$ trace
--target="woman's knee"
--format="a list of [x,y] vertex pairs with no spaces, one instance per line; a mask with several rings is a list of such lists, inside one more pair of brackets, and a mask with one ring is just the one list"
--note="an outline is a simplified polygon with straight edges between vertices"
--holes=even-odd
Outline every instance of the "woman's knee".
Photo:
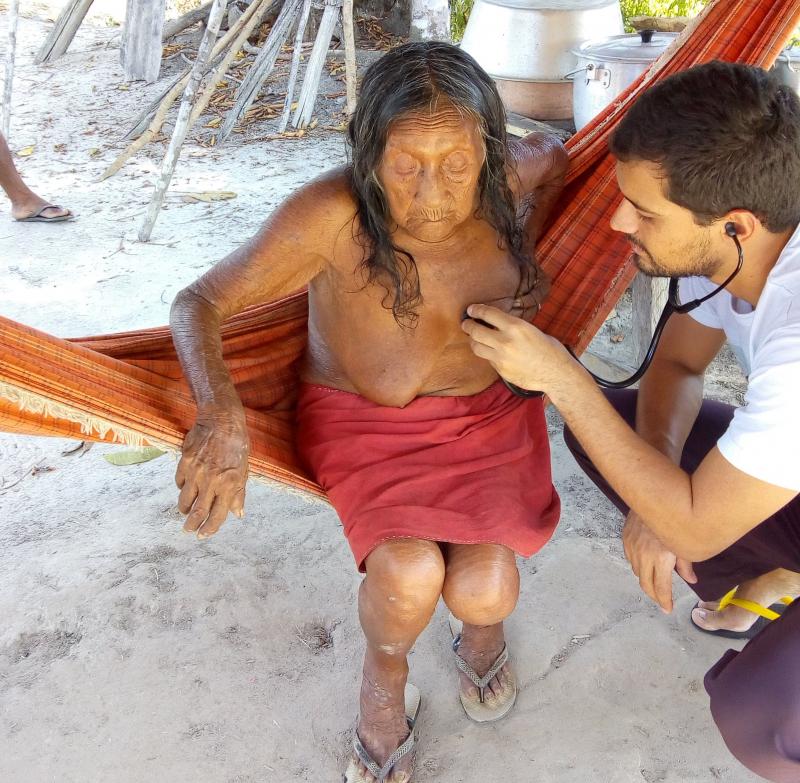
[[514,554],[510,549],[499,545],[471,545],[460,547],[448,560],[442,595],[451,612],[462,621],[471,625],[488,626],[502,621],[511,614],[517,603],[519,592],[519,575]]
[[370,603],[381,605],[373,607],[401,618],[432,612],[441,594],[445,575],[444,559],[440,547],[434,542],[416,539],[393,539],[378,546],[366,559],[366,577],[364,587],[369,596]]

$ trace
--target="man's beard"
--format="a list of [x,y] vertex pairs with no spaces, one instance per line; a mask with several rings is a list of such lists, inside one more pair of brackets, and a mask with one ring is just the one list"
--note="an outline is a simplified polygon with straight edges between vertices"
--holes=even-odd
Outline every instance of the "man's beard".
[[672,255],[681,259],[680,265],[666,266],[653,256],[647,248],[632,235],[626,235],[629,241],[636,251],[633,260],[638,269],[647,276],[654,277],[688,277],[695,276],[712,277],[718,270],[721,264],[719,260],[713,258],[709,256],[710,243],[707,239],[699,244],[693,244],[685,248],[676,250]]

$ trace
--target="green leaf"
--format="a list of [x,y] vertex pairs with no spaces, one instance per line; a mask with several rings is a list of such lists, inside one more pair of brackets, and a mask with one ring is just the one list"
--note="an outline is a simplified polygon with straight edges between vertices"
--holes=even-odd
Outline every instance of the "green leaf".
[[166,452],[155,447],[150,446],[142,448],[112,453],[104,455],[104,459],[115,466],[125,466],[147,462],[162,456]]

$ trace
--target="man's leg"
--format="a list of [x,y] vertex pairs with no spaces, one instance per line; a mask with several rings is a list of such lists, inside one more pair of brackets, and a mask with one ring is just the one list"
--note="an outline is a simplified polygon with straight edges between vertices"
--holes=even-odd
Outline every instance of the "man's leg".
[[[692,619],[701,627],[709,629],[747,630],[758,618],[752,613],[734,606],[727,607],[721,612],[715,611],[719,599],[732,588],[739,585],[737,596],[768,606],[784,595],[798,596],[800,589],[800,499],[796,499],[774,516],[760,525],[722,553],[704,562],[693,564],[699,581],[691,586],[702,600]],[[685,445],[680,465],[688,472],[694,472],[728,427],[734,412],[734,407],[706,399]],[[565,427],[564,434],[566,443],[581,467],[607,497],[627,516],[628,508],[598,472],[570,431]],[[631,427],[635,427],[636,390],[606,391],[609,401]]]
[[[47,202],[29,189],[20,176],[14,165],[11,153],[4,137],[0,133],[0,186],[12,202],[12,216],[16,219],[23,219],[34,214],[44,206]],[[42,217],[53,218],[69,215],[69,210],[56,207],[49,207],[43,211]]]
[[[470,545],[448,544],[446,550],[446,574],[442,595],[453,615],[464,623],[458,653],[481,677],[489,670],[503,650],[504,644],[503,622],[515,608],[519,594],[519,576],[514,552],[506,547],[494,544],[478,544]],[[485,701],[490,707],[506,684],[507,669],[504,665],[485,693]],[[466,675],[460,673],[462,693],[471,698],[477,697],[477,688]]]
[[[441,594],[445,575],[444,559],[439,545],[433,542],[415,539],[394,539],[382,543],[366,558],[366,576],[361,585],[359,596],[359,615],[367,642],[360,701],[359,738],[375,762],[382,766],[394,750],[405,741],[409,731],[405,717],[404,692],[408,671],[407,656],[417,637],[429,622]],[[400,759],[387,783],[405,783],[412,758]],[[362,766],[362,775],[372,778]]]
[[712,715],[729,749],[744,766],[773,783],[797,783],[800,779],[800,602],[788,608],[782,617],[768,625],[738,653],[730,649],[706,675],[705,685],[710,697]]

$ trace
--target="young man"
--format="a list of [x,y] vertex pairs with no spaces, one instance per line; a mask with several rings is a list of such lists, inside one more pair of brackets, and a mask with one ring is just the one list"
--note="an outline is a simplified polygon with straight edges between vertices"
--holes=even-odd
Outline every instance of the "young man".
[[513,707],[516,689],[505,646],[503,622],[516,605],[520,581],[514,554],[531,555],[547,542],[558,520],[559,501],[551,483],[548,442],[541,400],[521,400],[506,389],[492,368],[474,357],[459,326],[467,304],[486,297],[519,317],[533,314],[543,291],[531,249],[542,221],[561,191],[567,155],[556,139],[538,136],[507,144],[503,106],[493,82],[467,54],[446,43],[420,43],[398,47],[376,62],[364,75],[359,103],[349,127],[352,165],[333,171],[299,190],[273,214],[259,234],[177,296],[171,322],[176,347],[199,408],[197,425],[187,435],[177,477],[187,530],[206,538],[216,532],[230,509],[241,513],[247,469],[248,438],[241,404],[222,358],[219,327],[223,319],[247,307],[309,286],[309,340],[297,413],[299,451],[339,514],[358,568],[367,573],[359,593],[359,613],[367,644],[356,741],[345,779],[348,783],[408,783],[412,773],[416,700],[406,688],[407,655],[442,597],[464,626],[456,646],[462,705],[478,721],[498,720]]
[[[714,62],[674,76],[648,90],[630,110],[611,142],[623,199],[611,226],[629,236],[638,267],[647,274],[681,278],[680,301],[696,300],[725,287],[691,312],[673,315],[639,391],[603,394],[561,345],[531,326],[483,304],[469,308],[472,319],[464,323],[476,354],[488,360],[504,378],[524,388],[545,391],[568,424],[567,441],[583,467],[627,516],[623,537],[625,552],[644,590],[667,611],[672,609],[671,576],[674,567],[702,599],[691,618],[702,630],[744,633],[757,617],[748,611],[800,593],[800,232],[800,99],[759,68]],[[742,652],[728,651],[706,676],[712,714],[729,748],[749,769],[777,783],[800,782],[800,605],[797,601],[749,642]],[[738,410],[702,399],[703,373],[727,338],[749,373],[745,404]],[[736,587],[740,606],[720,607],[717,602]]]

